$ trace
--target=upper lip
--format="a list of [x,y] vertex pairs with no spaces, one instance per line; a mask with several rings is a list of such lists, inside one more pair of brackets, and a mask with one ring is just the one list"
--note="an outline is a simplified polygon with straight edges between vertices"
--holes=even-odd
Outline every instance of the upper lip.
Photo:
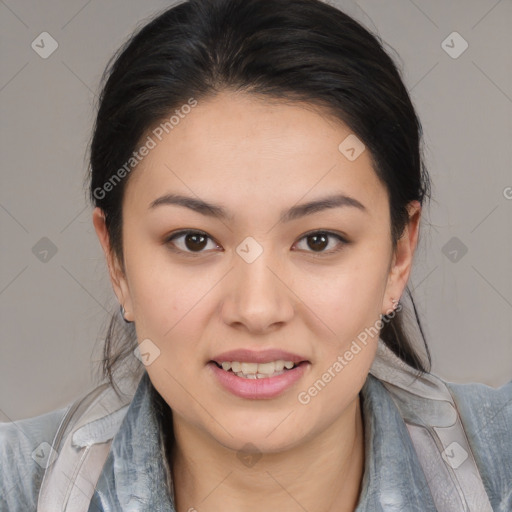
[[223,362],[232,362],[234,361],[241,362],[264,363],[279,360],[290,361],[294,363],[299,363],[307,360],[305,357],[289,352],[277,349],[271,349],[256,351],[248,349],[237,349],[221,353],[211,360],[219,364]]

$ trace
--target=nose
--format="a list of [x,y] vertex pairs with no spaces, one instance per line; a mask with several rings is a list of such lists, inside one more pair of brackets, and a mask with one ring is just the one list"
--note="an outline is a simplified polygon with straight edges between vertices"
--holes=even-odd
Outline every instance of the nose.
[[286,284],[286,280],[281,267],[277,264],[276,260],[267,255],[267,250],[263,252],[254,262],[248,263],[236,255],[234,268],[230,274],[228,290],[224,299],[222,310],[222,317],[224,322],[233,327],[244,328],[252,334],[269,332],[287,323],[294,317],[294,293]]

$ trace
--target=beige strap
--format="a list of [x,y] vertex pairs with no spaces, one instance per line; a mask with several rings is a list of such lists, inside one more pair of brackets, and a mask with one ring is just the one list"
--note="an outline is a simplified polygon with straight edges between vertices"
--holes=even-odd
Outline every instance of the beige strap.
[[431,374],[419,375],[403,362],[379,339],[378,353],[371,370],[372,374],[379,379],[388,391],[399,410],[408,430],[424,473],[437,510],[445,512],[493,512],[464,429],[451,394],[448,388],[441,379]]
[[[84,397],[79,399],[71,406],[60,425],[52,445],[57,455],[46,469],[39,493],[37,512],[88,512],[94,490],[110,450],[112,439],[121,422],[132,397],[119,398],[107,383],[95,389]],[[99,434],[100,439],[88,438],[87,433],[95,431],[89,425],[96,421],[102,421],[102,430]]]

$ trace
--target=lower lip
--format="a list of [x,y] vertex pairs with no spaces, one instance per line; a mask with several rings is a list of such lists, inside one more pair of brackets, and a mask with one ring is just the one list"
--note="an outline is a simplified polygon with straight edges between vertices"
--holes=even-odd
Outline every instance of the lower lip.
[[232,393],[240,397],[250,399],[266,399],[273,398],[279,395],[289,388],[303,376],[309,363],[304,361],[292,369],[286,371],[282,374],[273,377],[269,377],[258,379],[247,379],[236,375],[230,371],[226,371],[218,367],[214,362],[210,362],[208,365],[223,387]]

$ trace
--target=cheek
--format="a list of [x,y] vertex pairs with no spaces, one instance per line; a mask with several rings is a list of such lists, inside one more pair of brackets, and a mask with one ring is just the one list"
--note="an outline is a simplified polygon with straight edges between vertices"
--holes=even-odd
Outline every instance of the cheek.
[[215,282],[212,274],[193,266],[187,269],[173,265],[165,253],[165,248],[153,247],[152,250],[143,250],[135,248],[132,252],[126,252],[127,271],[130,278],[129,286],[135,315],[137,319],[136,326],[139,339],[150,338],[167,350],[175,341],[180,341],[179,346],[188,346],[183,341],[196,339],[195,333],[199,331],[201,324],[200,319],[206,304],[205,298]]
[[191,383],[197,379],[198,372],[204,367],[205,361],[197,355],[204,355],[199,352],[201,341],[204,337],[204,322],[208,315],[205,309],[208,305],[207,301],[201,300],[212,286],[208,279],[198,279],[165,265],[158,265],[155,257],[151,265],[139,265],[132,275],[132,294],[135,306],[137,336],[139,341],[148,339],[157,346],[158,356],[146,369],[154,385],[174,410],[186,412],[187,402],[190,398],[183,388],[189,388]]
[[178,341],[182,344],[189,343],[199,337],[195,334],[200,332],[202,324],[201,318],[207,313],[203,310],[207,303],[204,299],[212,285],[205,280],[198,282],[172,276],[160,275],[155,279],[154,275],[147,276],[142,285],[136,288],[135,294],[136,308],[135,312],[138,325],[144,329],[147,335],[151,334],[154,338],[167,345]]
[[359,255],[355,253],[345,260],[338,266],[327,269],[323,272],[317,272],[315,276],[304,274],[302,279],[295,281],[298,283],[302,282],[300,296],[305,298],[306,305],[335,333],[337,338],[345,339],[349,336],[357,335],[357,331],[363,329],[370,323],[374,323],[379,316],[387,277],[385,258],[374,257],[367,251],[365,255],[362,250]]

